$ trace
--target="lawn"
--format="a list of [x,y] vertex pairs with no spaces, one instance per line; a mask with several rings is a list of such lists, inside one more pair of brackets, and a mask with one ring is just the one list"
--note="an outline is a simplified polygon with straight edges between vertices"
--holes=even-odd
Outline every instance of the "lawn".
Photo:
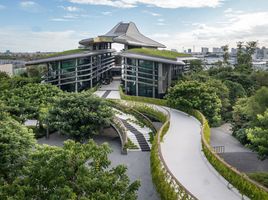
[[68,50],[64,51],[51,54],[40,57],[43,58],[47,58],[61,56],[75,54],[82,53],[89,50],[85,49],[71,49],[73,50]]
[[146,48],[136,48],[128,50],[127,51],[127,52],[132,53],[141,54],[151,56],[164,58],[173,60],[177,60],[178,57],[191,57],[191,55],[183,53],[180,53],[172,51],[166,50],[162,50]]

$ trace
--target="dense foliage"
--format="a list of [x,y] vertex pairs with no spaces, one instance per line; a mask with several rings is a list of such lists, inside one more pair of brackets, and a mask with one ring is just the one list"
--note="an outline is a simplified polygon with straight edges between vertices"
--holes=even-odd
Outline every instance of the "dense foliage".
[[167,101],[170,106],[179,109],[186,110],[196,109],[201,111],[209,120],[211,124],[218,124],[221,119],[220,113],[222,106],[220,98],[217,95],[213,87],[208,84],[203,83],[196,81],[179,81],[175,86],[170,88],[166,97]]
[[88,137],[93,134],[97,134],[100,129],[106,125],[109,125],[112,115],[113,115],[111,109],[106,102],[92,94],[85,92],[80,93],[68,93],[60,95],[59,97],[54,99],[53,106],[49,111],[47,118],[48,123],[50,127],[54,128],[60,131],[61,134],[64,134],[78,141],[82,141]]
[[29,83],[23,86],[8,90],[3,91],[0,96],[0,100],[2,100],[6,106],[5,107],[6,112],[9,112],[12,116],[20,121],[24,121],[27,119],[39,119],[39,110],[43,107],[47,107],[52,103],[52,98],[59,95],[62,91],[55,86],[48,84]]
[[140,183],[136,181],[130,184],[130,182],[126,174],[126,167],[120,165],[113,168],[109,167],[111,162],[108,159],[108,155],[111,151],[107,144],[98,145],[91,140],[85,144],[76,143],[73,141],[66,141],[63,147],[40,146],[32,153],[31,157],[23,169],[23,176],[16,179],[12,184],[2,187],[2,192],[0,192],[0,198],[4,200],[9,198],[22,200],[37,199],[43,200],[58,199],[99,199],[132,200],[137,199],[136,191],[138,190]]
[[247,136],[250,142],[251,142],[250,145],[252,148],[258,152],[261,159],[264,159],[268,157],[268,108],[264,113],[263,115],[259,114],[258,116],[257,114],[257,120],[254,124],[253,128],[250,128],[246,130]]
[[29,130],[18,122],[10,117],[6,114],[0,112],[0,185],[7,182],[8,183],[12,181],[16,176],[21,175],[21,170],[26,161],[29,156],[30,152],[31,152],[35,142],[34,136],[31,130]]

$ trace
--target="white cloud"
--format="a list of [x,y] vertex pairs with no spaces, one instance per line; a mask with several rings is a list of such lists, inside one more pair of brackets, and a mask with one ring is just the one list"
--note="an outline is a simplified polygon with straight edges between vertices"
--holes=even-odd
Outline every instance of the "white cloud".
[[38,4],[32,1],[22,1],[21,3],[20,1],[20,6],[23,8],[31,8],[36,6]]
[[58,6],[61,8],[69,12],[77,12],[81,10],[80,8],[73,6],[65,6],[67,7],[63,6]]
[[6,8],[6,6],[0,4],[0,10],[2,10]]
[[259,12],[243,13],[232,10],[228,11],[230,12],[226,12],[225,21],[221,23],[220,27],[218,23],[212,24],[208,24],[192,23],[193,30],[173,34],[168,38],[163,38],[160,42],[164,43],[171,48],[191,47],[194,45],[197,47],[205,46],[210,47],[216,46],[220,46],[228,44],[232,47],[236,46],[236,41],[243,41],[258,40],[260,44],[268,46],[268,21],[266,20],[268,17],[268,12]]
[[51,18],[50,21],[61,22],[73,21],[73,20],[65,18]]
[[128,8],[136,7],[139,4],[143,4],[148,6],[152,6],[164,8],[177,8],[186,7],[190,8],[211,7],[217,7],[221,5],[221,3],[225,0],[69,0],[70,2],[75,3],[81,4],[102,5],[111,6],[115,7]]
[[109,11],[104,11],[106,12],[102,12],[102,14],[108,16],[106,15],[111,15],[113,13]]
[[155,17],[159,17],[162,16],[162,15],[158,13],[145,10],[142,12],[150,15],[151,15]]
[[45,31],[35,32],[31,30],[21,29],[2,28],[0,30],[0,45],[1,43],[0,51],[4,51],[8,49],[12,51],[20,52],[27,51],[31,52],[40,51],[58,51],[77,48],[78,46],[78,41],[88,36],[89,35],[71,30],[61,31]]
[[170,34],[166,33],[156,33],[152,35],[152,37],[157,38],[169,38],[170,36]]

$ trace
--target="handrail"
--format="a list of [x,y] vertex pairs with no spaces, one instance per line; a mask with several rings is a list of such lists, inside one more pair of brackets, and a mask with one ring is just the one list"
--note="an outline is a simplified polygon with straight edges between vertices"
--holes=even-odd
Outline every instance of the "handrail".
[[127,149],[126,151],[125,146],[127,143],[127,131],[124,125],[123,126],[123,122],[119,119],[120,118],[114,117],[112,120],[111,126],[115,129],[119,136],[121,141],[121,153],[123,154],[127,154]]

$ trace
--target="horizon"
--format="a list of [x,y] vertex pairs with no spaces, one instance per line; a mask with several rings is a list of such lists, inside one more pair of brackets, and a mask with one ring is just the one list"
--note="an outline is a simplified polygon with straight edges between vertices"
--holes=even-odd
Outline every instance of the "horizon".
[[160,0],[156,1],[150,0],[104,0],[56,0],[42,1],[38,0],[24,1],[15,0],[7,2],[3,0],[0,0],[0,16],[3,20],[0,23],[0,52],[4,52],[9,49],[12,52],[48,52],[59,51],[77,48],[79,40],[107,33],[114,26],[121,21],[127,22],[132,21],[136,24],[141,33],[167,46],[167,49],[175,49],[180,52],[184,50],[195,48],[195,52],[201,51],[201,47],[207,47],[211,49],[214,47],[220,47],[227,44],[231,48],[236,47],[236,42],[241,41],[258,41],[259,47],[268,46],[268,40],[266,32],[268,25],[268,21],[264,20],[268,18],[268,2],[264,0],[253,1],[247,0],[194,0],[190,2],[183,0],[176,1],[170,0]]

